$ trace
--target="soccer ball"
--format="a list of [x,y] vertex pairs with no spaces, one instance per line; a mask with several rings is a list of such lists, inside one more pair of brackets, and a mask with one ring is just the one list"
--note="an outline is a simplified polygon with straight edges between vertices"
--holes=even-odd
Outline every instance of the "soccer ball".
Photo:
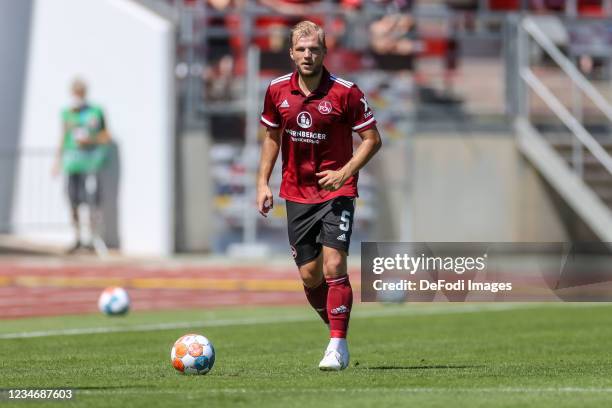
[[130,305],[130,300],[128,294],[123,288],[117,287],[110,287],[105,289],[99,297],[98,306],[100,311],[108,315],[121,315],[128,312]]
[[174,368],[179,371],[186,374],[206,374],[212,369],[215,361],[215,351],[211,342],[204,336],[196,334],[188,334],[181,337],[175,342],[171,352],[171,361]]

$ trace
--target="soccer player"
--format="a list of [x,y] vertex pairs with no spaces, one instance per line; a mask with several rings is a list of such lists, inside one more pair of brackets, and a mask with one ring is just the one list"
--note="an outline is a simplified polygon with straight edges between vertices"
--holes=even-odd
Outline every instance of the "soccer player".
[[72,104],[62,111],[63,130],[57,154],[53,172],[57,175],[61,166],[67,175],[68,193],[71,209],[71,214],[75,237],[75,243],[67,252],[74,253],[84,246],[80,236],[80,228],[79,205],[84,203],[89,206],[90,225],[92,236],[92,243],[86,247],[94,247],[98,250],[105,250],[106,246],[100,235],[101,212],[99,208],[101,191],[99,173],[107,160],[110,137],[106,129],[104,113],[101,108],[86,101],[87,89],[85,82],[76,78],[71,85]]
[[[347,270],[347,257],[352,229],[358,172],[380,148],[381,140],[373,113],[364,95],[355,84],[330,74],[323,65],[326,49],[324,31],[312,21],[302,21],[291,29],[289,54],[296,66],[296,71],[272,80],[266,92],[261,122],[267,128],[263,142],[257,184],[257,204],[259,212],[265,217],[273,206],[273,195],[269,186],[269,179],[279,152],[282,146],[282,179],[280,194],[286,201],[289,240],[293,257],[298,267],[308,301],[330,328],[330,342],[318,367],[323,370],[342,370],[349,365],[349,353],[346,338],[353,297]],[[352,131],[358,132],[362,142],[353,155]]]

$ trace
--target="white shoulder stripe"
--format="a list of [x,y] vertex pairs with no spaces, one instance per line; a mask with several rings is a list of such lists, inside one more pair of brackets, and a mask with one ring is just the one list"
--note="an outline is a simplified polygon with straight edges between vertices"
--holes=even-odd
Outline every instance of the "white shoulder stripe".
[[332,76],[329,77],[334,81],[339,83],[345,86],[346,87],[351,88],[354,84],[354,83],[347,81],[341,78],[336,77],[332,75]]
[[335,80],[346,83],[347,84],[353,85],[354,83],[351,82],[342,78],[338,77],[334,75],[331,75],[331,77],[334,81]]
[[288,73],[286,74],[285,74],[281,76],[277,77],[272,80],[272,82],[283,79],[287,77],[289,77],[293,74],[292,73]]
[[334,79],[334,81],[348,88],[350,88],[353,86],[351,85],[350,85],[344,82],[342,82],[336,79]]
[[366,126],[371,123],[375,120],[374,116],[373,115],[370,119],[363,123],[353,127],[352,130],[356,131]]
[[279,124],[276,124],[268,120],[262,115],[261,117],[261,121],[262,121],[266,124],[271,127],[276,128],[280,126]]
[[279,82],[285,81],[290,79],[292,75],[292,73],[291,73],[278,77],[272,80],[270,84],[275,84]]

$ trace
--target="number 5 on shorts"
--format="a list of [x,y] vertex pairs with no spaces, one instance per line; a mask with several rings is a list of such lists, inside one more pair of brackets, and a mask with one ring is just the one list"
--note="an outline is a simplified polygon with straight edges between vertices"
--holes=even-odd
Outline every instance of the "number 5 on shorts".
[[350,227],[350,218],[351,214],[350,211],[344,210],[343,211],[340,218],[342,222],[339,226],[339,229],[346,232],[349,231]]

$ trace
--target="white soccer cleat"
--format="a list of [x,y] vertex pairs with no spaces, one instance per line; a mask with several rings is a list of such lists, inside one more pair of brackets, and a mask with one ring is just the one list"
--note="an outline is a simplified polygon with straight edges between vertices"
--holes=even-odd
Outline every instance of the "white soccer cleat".
[[348,367],[349,361],[349,354],[347,349],[342,353],[336,350],[327,350],[323,358],[319,364],[319,368],[324,371],[339,371],[344,369]]

